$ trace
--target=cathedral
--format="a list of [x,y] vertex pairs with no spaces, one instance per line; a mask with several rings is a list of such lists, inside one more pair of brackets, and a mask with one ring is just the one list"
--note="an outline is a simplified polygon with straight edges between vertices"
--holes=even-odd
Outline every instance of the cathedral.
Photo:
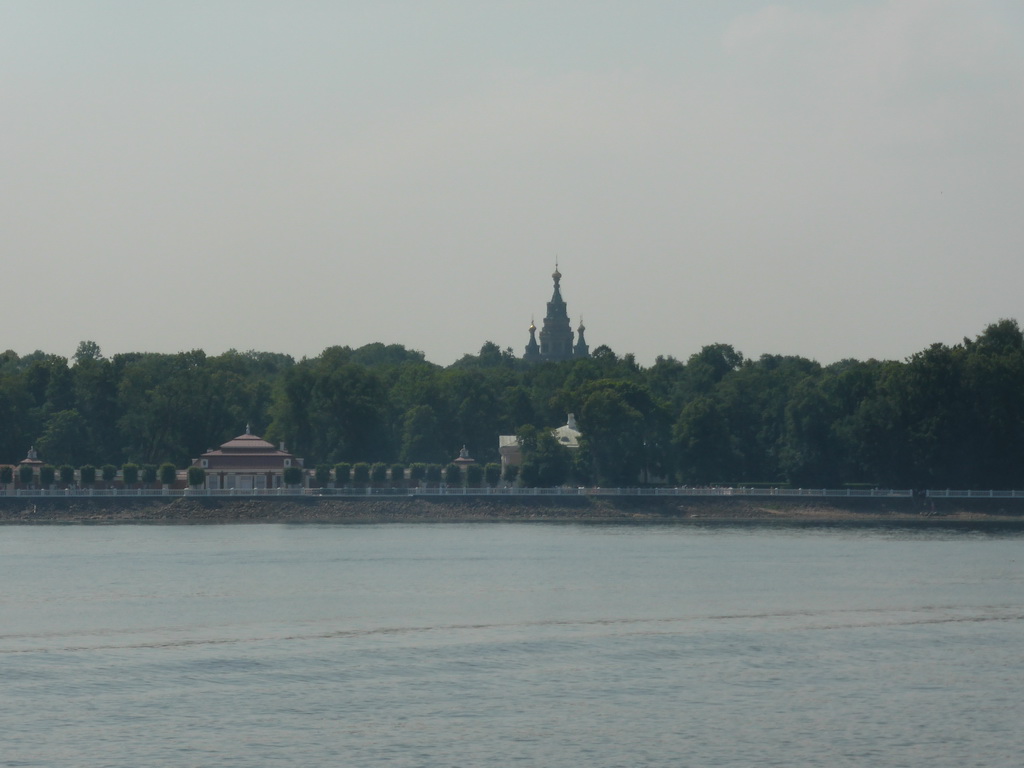
[[589,357],[589,349],[584,337],[585,328],[581,320],[577,330],[578,335],[574,344],[574,336],[566,309],[566,304],[561,295],[560,286],[561,274],[556,266],[553,276],[554,288],[552,298],[547,304],[547,313],[543,321],[543,326],[539,333],[539,344],[536,325],[532,321],[529,330],[530,336],[523,359],[527,361],[559,361]]

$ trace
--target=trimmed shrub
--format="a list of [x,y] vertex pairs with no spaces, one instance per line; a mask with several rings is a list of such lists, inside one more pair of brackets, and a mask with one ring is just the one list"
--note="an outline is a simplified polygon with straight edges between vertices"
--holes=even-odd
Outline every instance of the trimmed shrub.
[[410,465],[409,472],[409,481],[411,485],[416,486],[420,485],[426,478],[427,474],[427,464],[419,462]]
[[322,464],[316,466],[314,476],[317,484],[322,487],[326,487],[330,481],[331,469],[330,465]]
[[159,482],[163,485],[173,485],[177,479],[177,469],[174,463],[166,462],[161,464],[158,470]]
[[198,466],[190,466],[187,471],[187,482],[189,486],[196,488],[205,484],[206,476],[205,468]]
[[463,475],[461,468],[457,465],[453,463],[449,463],[444,470],[444,482],[449,486],[453,486],[457,487],[462,485]]
[[425,479],[428,484],[440,484],[443,476],[443,468],[438,464],[429,464],[426,466]]
[[370,481],[370,464],[363,462],[358,462],[353,465],[352,470],[352,474],[353,484],[364,486]]
[[393,487],[401,487],[404,485],[405,477],[405,467],[401,464],[393,464],[390,469],[390,478]]
[[484,468],[484,476],[486,484],[491,487],[496,487],[501,479],[501,466],[497,463],[488,463]]
[[336,487],[343,487],[349,485],[351,481],[351,472],[352,468],[350,463],[344,462],[335,465],[334,468],[335,483]]
[[519,476],[520,467],[516,465],[509,465],[505,468],[504,475],[504,480],[511,484],[515,484]]
[[122,479],[125,487],[133,486],[137,484],[139,480],[140,469],[138,465],[133,463],[127,463],[122,466]]
[[40,487],[47,488],[53,485],[55,481],[56,472],[56,468],[51,465],[47,464],[40,467]]

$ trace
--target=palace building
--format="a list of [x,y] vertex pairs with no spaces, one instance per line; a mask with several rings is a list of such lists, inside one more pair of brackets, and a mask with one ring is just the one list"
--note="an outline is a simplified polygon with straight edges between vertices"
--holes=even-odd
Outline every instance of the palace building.
[[532,320],[529,330],[530,336],[523,359],[529,361],[561,361],[589,357],[589,349],[584,336],[585,328],[582,322],[578,325],[576,343],[567,312],[567,306],[561,295],[560,283],[561,275],[556,262],[555,271],[552,275],[554,286],[552,298],[547,304],[547,311],[537,341],[537,329]]
[[282,487],[284,470],[292,466],[303,467],[303,460],[286,451],[283,444],[279,448],[258,436],[251,434],[248,424],[246,432],[221,445],[219,449],[206,452],[192,462],[192,466],[200,467],[206,471],[206,488],[213,490],[231,489],[242,490],[258,490]]

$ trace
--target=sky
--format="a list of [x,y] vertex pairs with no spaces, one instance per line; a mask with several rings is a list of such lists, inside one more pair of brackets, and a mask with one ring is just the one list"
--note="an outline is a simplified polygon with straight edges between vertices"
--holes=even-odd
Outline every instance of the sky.
[[729,343],[750,359],[765,354],[802,355],[825,364],[847,358],[903,359],[936,342],[955,344],[999,319],[1024,316],[1024,4],[1016,0],[668,0],[443,0],[346,2],[9,0],[0,5],[0,347],[72,356],[81,340],[95,340],[105,353],[254,350],[313,357],[333,345],[401,344],[444,366],[490,341],[523,354],[531,319],[544,317],[556,259],[573,328],[583,319],[591,350],[603,344],[648,366],[660,355],[685,359],[710,343]]

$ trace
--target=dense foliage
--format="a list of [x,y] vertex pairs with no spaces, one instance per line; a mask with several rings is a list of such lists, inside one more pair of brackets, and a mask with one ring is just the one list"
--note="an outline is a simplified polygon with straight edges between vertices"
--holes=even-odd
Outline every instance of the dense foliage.
[[[1024,488],[1024,336],[1015,320],[1001,320],[954,347],[936,344],[902,362],[845,360],[825,367],[805,358],[767,355],[751,361],[727,344],[708,345],[685,361],[662,356],[648,369],[601,346],[587,360],[529,365],[490,342],[446,368],[429,363],[421,353],[399,346],[331,347],[315,358],[296,361],[282,354],[232,351],[213,357],[198,350],[176,354],[134,353],[103,357],[97,344],[83,341],[72,360],[37,352],[21,357],[10,351],[0,354],[0,463],[16,463],[33,444],[43,460],[54,468],[131,466],[133,471],[166,462],[184,467],[192,458],[242,432],[246,425],[273,442],[281,441],[322,473],[385,474],[396,462],[420,473],[426,465],[447,465],[464,445],[481,466],[498,462],[498,435],[518,434],[525,450],[521,481],[545,485],[568,482],[631,485],[648,480],[690,484],[766,483],[818,487],[864,484],[894,487]],[[581,449],[570,454],[550,438],[550,429],[565,423],[568,412],[574,412],[583,435]]]

